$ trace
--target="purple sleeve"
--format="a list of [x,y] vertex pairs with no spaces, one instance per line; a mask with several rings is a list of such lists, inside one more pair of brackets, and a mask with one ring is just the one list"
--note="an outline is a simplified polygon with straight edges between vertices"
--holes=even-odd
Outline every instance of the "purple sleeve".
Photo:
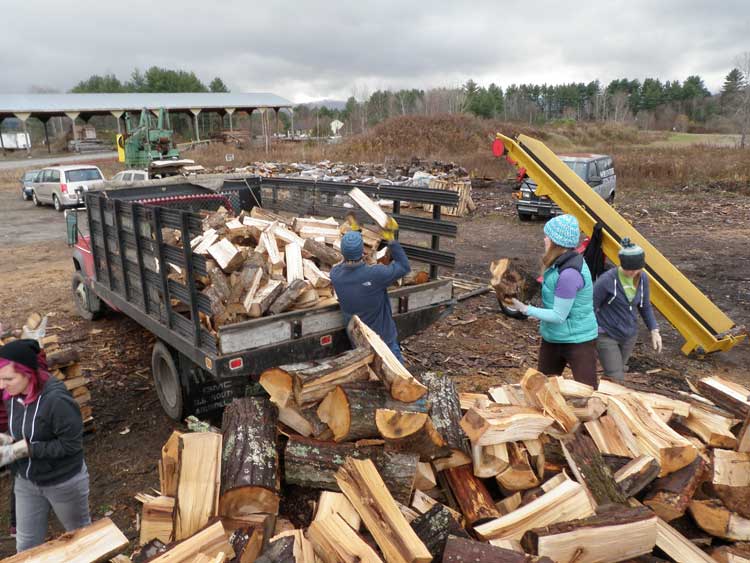
[[572,268],[564,269],[558,279],[555,290],[555,297],[566,299],[574,299],[579,289],[583,289],[584,283],[582,275],[576,270]]

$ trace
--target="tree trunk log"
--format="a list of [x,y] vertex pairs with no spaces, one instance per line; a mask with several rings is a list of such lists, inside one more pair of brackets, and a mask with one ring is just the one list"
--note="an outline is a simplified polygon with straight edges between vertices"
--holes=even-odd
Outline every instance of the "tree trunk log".
[[279,462],[276,446],[278,410],[267,398],[250,398],[236,399],[225,409],[222,426],[224,439],[220,512],[225,517],[240,518],[244,515],[259,513],[277,513],[279,500]]
[[330,267],[342,261],[344,256],[334,248],[318,242],[312,239],[306,239],[304,244],[303,249],[315,258],[322,264]]
[[450,536],[461,537],[469,540],[469,536],[447,507],[441,504],[436,504],[428,511],[421,515],[411,522],[411,525],[417,535],[433,556],[433,561],[441,561],[446,542]]
[[474,476],[471,466],[463,466],[449,469],[443,472],[456,501],[469,526],[473,526],[501,516],[490,494],[482,481]]
[[523,553],[519,553],[515,551],[494,546],[490,544],[473,540],[451,536],[447,540],[443,554],[442,563],[472,563],[481,562],[504,563],[530,563],[533,561],[536,563],[552,563],[552,560],[545,557],[540,559],[533,558]]
[[427,401],[430,406],[430,414],[434,427],[443,438],[449,448],[453,451],[459,451],[467,455],[471,455],[471,449],[468,438],[460,425],[462,413],[458,394],[453,380],[447,376],[441,376],[433,372],[426,372],[421,377],[421,382],[428,387]]
[[269,307],[269,311],[272,315],[279,314],[291,308],[296,300],[304,291],[310,287],[307,281],[298,279],[289,284],[284,290],[273,302]]
[[382,444],[362,444],[326,442],[290,435],[285,451],[284,460],[286,483],[319,489],[340,490],[335,479],[335,474],[347,456],[357,459],[371,459],[386,483],[393,497],[400,503],[409,505],[419,456],[413,453],[401,453],[385,450]]
[[387,449],[403,452],[413,452],[419,454],[421,461],[429,461],[435,458],[446,457],[451,454],[443,439],[436,431],[429,416],[425,413],[401,411],[397,411],[389,409],[377,409],[376,414],[376,425],[380,434],[385,440]]

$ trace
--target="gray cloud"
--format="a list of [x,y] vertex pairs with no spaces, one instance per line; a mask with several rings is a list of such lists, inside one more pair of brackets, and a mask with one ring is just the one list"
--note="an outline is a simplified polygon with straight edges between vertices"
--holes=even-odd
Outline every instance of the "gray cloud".
[[436,1],[386,0],[366,3],[331,0],[246,2],[238,0],[159,2],[132,0],[126,3],[103,0],[79,0],[75,3],[47,0],[4,0],[2,14],[3,48],[0,52],[0,92],[26,92],[33,84],[66,90],[92,74],[114,73],[123,80],[135,69],[155,65],[194,71],[205,83],[219,75],[234,91],[270,91],[294,100],[362,94],[379,88],[428,87],[458,84],[471,77],[482,84],[493,81],[502,86],[520,82],[550,83],[649,77],[681,81],[690,74],[700,74],[715,91],[739,54],[750,49],[750,12],[746,0],[705,1],[701,0],[628,0],[561,2],[552,0]]

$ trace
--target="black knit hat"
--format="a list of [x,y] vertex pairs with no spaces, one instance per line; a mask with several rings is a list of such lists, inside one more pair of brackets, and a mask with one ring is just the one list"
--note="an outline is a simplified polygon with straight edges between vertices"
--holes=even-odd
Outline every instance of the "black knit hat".
[[40,351],[40,347],[37,341],[32,339],[23,339],[13,341],[1,347],[0,348],[0,357],[20,364],[34,370],[38,370],[38,355]]
[[622,247],[618,254],[621,268],[625,270],[638,270],[645,267],[645,253],[643,249],[637,245],[631,242],[629,238],[624,238],[622,241]]

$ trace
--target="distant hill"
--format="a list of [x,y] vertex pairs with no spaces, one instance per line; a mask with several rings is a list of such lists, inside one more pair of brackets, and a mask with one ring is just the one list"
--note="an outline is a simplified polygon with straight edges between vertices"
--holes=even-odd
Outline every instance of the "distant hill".
[[346,107],[346,101],[326,99],[301,104],[313,109],[321,107],[326,107],[330,109],[341,110]]

